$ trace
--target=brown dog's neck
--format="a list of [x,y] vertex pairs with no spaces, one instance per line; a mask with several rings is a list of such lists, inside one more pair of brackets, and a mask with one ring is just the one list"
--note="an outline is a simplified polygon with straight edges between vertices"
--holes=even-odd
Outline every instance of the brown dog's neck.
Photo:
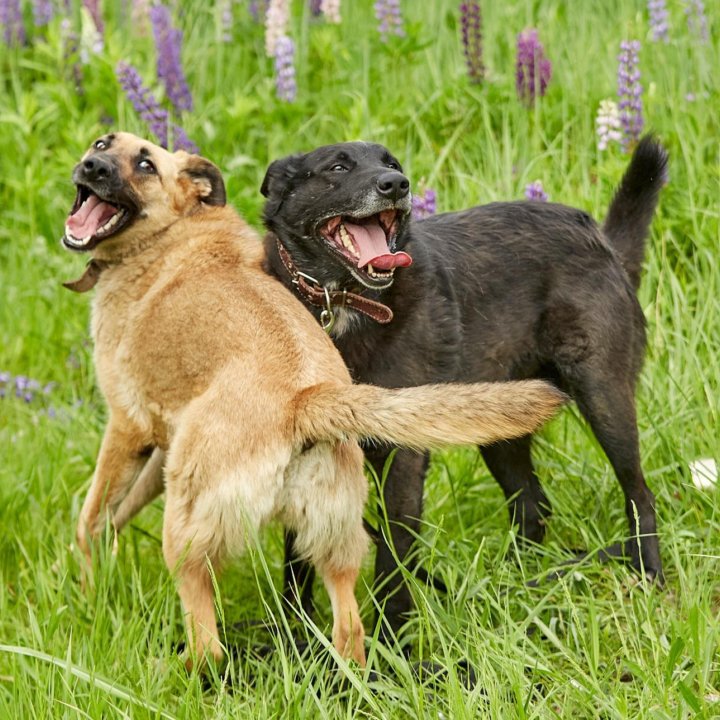
[[[210,251],[202,239],[210,233],[215,226],[224,229],[235,223],[238,233],[247,233],[249,228],[230,207],[226,207],[207,208],[203,213],[193,213],[167,226],[151,236],[135,242],[129,247],[124,247],[120,241],[101,244],[95,248],[82,276],[76,280],[63,283],[66,288],[79,293],[86,292],[94,288],[99,282],[103,283],[117,272],[121,272],[126,281],[130,276],[136,284],[144,275],[147,279],[146,283],[142,281],[138,287],[151,283],[154,277],[167,259],[173,255],[176,248],[189,243],[203,244],[202,252]],[[243,260],[251,264],[255,260],[259,265],[260,247],[254,248],[245,243],[235,248],[242,252]]]

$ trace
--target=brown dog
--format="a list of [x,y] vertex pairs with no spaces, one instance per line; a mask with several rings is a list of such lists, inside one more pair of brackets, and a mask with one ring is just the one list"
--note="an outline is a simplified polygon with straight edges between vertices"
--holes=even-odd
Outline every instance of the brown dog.
[[106,511],[113,517],[125,497],[148,500],[163,469],[162,453],[157,453],[129,495],[153,447],[165,452],[166,499],[162,548],[168,568],[177,571],[190,648],[201,661],[205,652],[221,657],[210,569],[244,548],[247,536],[275,516],[297,533],[297,551],[315,564],[328,590],[334,612],[333,643],[340,654],[364,664],[364,634],[353,589],[367,542],[361,519],[366,493],[362,454],[355,439],[365,436],[417,449],[451,443],[486,443],[531,432],[562,404],[564,395],[540,380],[508,384],[443,385],[394,390],[351,384],[349,373],[329,338],[291,293],[262,271],[262,242],[226,203],[224,185],[218,169],[205,159],[180,152],[173,154],[125,132],[99,138],[73,171],[78,194],[62,242],[71,250],[93,252],[87,272],[70,288],[82,291],[97,283],[92,319],[97,376],[111,411],[93,479],[80,516],[76,540],[89,557],[89,541],[103,528]]

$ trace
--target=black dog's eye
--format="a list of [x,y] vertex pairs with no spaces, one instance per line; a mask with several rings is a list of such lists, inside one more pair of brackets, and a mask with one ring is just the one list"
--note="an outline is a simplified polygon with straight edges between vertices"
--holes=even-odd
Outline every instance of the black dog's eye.
[[398,171],[402,171],[398,163],[393,161],[389,161],[387,164],[387,167],[394,170]]
[[330,168],[331,171],[336,172],[347,171],[348,168],[343,165],[339,163],[337,163]]
[[143,158],[138,162],[137,167],[144,172],[150,174],[156,174],[156,169],[154,165],[149,159]]
[[93,144],[93,148],[101,151],[107,149],[108,146],[105,140],[99,139]]

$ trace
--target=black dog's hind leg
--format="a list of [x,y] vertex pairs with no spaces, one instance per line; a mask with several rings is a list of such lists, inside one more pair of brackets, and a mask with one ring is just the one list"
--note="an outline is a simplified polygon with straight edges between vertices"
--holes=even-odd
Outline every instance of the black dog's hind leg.
[[309,562],[300,559],[295,555],[294,548],[296,536],[294,532],[286,529],[284,538],[285,546],[284,576],[283,587],[283,597],[292,607],[297,607],[299,599],[301,608],[308,616],[312,617],[315,609],[313,597],[313,583],[315,576],[315,570]]
[[[380,507],[380,516],[387,519],[387,527],[382,520],[378,539],[375,572],[376,599],[383,613],[380,631],[389,645],[392,641],[392,635],[397,635],[413,605],[410,591],[403,579],[395,558],[404,565],[413,545],[415,535],[419,530],[421,517],[424,480],[430,456],[399,449],[393,459],[383,486],[384,513]],[[389,454],[388,450],[380,451],[369,450],[366,454],[378,477],[382,480],[385,463]]]
[[532,465],[531,452],[531,435],[512,440],[500,442],[492,445],[481,447],[481,452],[488,468],[503,490],[509,502],[510,521],[519,525],[520,537],[536,543],[542,542],[545,531],[544,520],[551,514],[551,508]]
[[584,380],[577,384],[575,395],[579,409],[588,421],[613,468],[625,495],[625,507],[630,529],[630,538],[625,549],[637,571],[642,570],[648,578],[662,581],[662,569],[656,525],[655,498],[645,482],[640,461],[638,434],[633,388],[626,384],[585,376]]

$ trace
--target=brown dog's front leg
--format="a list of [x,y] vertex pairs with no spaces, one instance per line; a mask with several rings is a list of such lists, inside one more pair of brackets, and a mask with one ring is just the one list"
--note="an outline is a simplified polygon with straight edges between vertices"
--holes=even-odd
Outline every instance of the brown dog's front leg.
[[105,510],[113,512],[137,477],[146,461],[146,457],[142,453],[144,444],[140,435],[134,427],[128,423],[111,418],[104,435],[94,475],[80,515],[76,534],[77,544],[89,560],[90,554],[89,541],[97,536],[102,529]]

